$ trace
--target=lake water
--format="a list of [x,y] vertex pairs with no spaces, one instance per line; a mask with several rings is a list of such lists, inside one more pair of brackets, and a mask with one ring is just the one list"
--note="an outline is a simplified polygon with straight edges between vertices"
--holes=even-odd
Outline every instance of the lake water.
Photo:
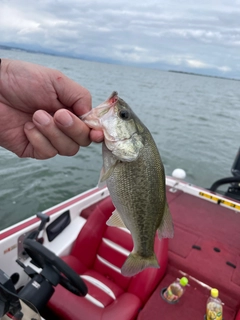
[[[239,147],[240,139],[240,96],[239,81],[212,78],[166,72],[148,69],[99,63],[61,57],[10,50],[0,50],[0,57],[18,59],[36,63],[58,69],[77,82],[89,89],[92,95],[94,107],[105,100],[114,90],[118,91],[120,96],[128,103],[150,130],[158,146],[166,171],[169,176],[176,167],[184,168],[187,174],[186,181],[204,187],[209,187],[216,180],[230,175],[231,166]],[[0,147],[0,230],[8,226],[69,198],[92,187],[96,186],[102,164],[100,144],[92,144],[88,147],[83,148],[73,157],[64,157],[58,156],[49,160],[20,159],[14,154]]]

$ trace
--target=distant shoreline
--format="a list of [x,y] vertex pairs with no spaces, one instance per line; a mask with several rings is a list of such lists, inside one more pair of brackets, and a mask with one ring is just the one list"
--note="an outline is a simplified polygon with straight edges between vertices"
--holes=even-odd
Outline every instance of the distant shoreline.
[[168,72],[177,73],[189,75],[192,75],[206,77],[215,78],[227,80],[240,81],[240,79],[232,78],[218,76],[214,76],[210,75],[202,74],[190,72],[181,71],[173,70],[168,70]]
[[[103,59],[93,59],[89,57],[81,56],[76,57],[67,54],[59,53],[52,51],[37,50],[25,48],[20,47],[1,44],[0,45],[0,49],[4,50],[8,50],[21,51],[36,54],[43,54],[68,58],[85,60],[90,61],[100,62],[114,64],[119,64],[119,62],[117,61],[106,61]],[[219,76],[215,76],[206,74],[202,74],[191,72],[184,71],[170,70],[166,70],[158,68],[153,68],[149,66],[147,68],[155,69],[161,71],[175,73],[190,75],[214,78],[227,80],[240,81],[240,79]],[[145,67],[147,66],[142,66]]]
[[[69,57],[70,56],[67,56],[55,53],[48,51],[50,52],[46,52],[38,50],[24,48],[11,46],[3,45],[0,44],[0,49],[4,50],[17,51],[21,51],[30,53],[39,54],[44,54],[48,55],[57,56]],[[75,57],[70,57],[72,58],[73,58]]]

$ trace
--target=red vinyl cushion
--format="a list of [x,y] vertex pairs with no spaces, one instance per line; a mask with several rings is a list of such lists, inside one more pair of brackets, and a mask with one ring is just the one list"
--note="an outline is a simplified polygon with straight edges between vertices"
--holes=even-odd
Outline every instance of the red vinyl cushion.
[[240,310],[239,310],[236,316],[235,320],[240,320]]
[[[84,279],[88,287],[89,295],[97,300],[104,305],[104,309],[95,305],[86,299],[75,296],[60,286],[57,287],[55,292],[49,303],[50,308],[62,319],[104,319],[108,320],[113,319],[118,319],[117,313],[120,312],[119,319],[129,320],[135,318],[140,308],[147,300],[159,281],[164,275],[167,267],[168,243],[167,239],[160,241],[156,238],[155,241],[155,250],[161,269],[149,268],[131,278],[123,276],[120,272],[121,267],[127,257],[128,253],[123,253],[115,249],[109,244],[113,243],[123,248],[128,251],[132,251],[133,245],[131,234],[121,229],[107,226],[106,222],[114,210],[114,207],[109,197],[96,206],[80,233],[72,249],[71,255],[62,257],[65,262],[70,266],[79,274],[85,276],[90,276],[99,281],[106,286],[112,291],[116,298],[115,300],[95,285]],[[109,263],[113,265],[113,268],[109,267]],[[62,304],[63,298],[66,304]],[[127,313],[123,317],[123,312]]]
[[136,317],[141,306],[141,303],[138,297],[132,294],[127,292],[122,295],[106,308],[100,308],[84,298],[79,297],[69,292],[59,285],[48,305],[54,311],[57,316],[57,319],[67,320],[134,320]]

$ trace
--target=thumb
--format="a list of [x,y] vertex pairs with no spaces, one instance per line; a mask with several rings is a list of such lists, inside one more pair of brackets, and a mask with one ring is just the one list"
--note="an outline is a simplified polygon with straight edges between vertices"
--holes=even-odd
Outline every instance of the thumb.
[[71,109],[76,115],[80,116],[88,112],[92,109],[92,101],[90,92],[85,88],[72,80],[60,72],[55,70],[52,80],[53,86],[56,92],[58,99],[66,108]]

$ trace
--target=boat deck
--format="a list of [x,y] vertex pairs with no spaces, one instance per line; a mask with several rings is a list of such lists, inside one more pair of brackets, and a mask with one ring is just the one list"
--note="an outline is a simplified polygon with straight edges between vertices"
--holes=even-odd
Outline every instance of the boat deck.
[[[174,238],[169,240],[169,265],[167,273],[143,309],[139,314],[138,320],[148,319],[157,320],[161,314],[161,320],[168,319],[203,319],[207,299],[209,295],[209,287],[216,287],[219,291],[220,297],[224,304],[224,320],[234,320],[240,305],[240,214],[234,211],[219,205],[180,191],[174,193],[170,192],[168,187],[167,192],[167,196],[170,209],[174,222],[175,234]],[[182,276],[184,272],[190,279],[190,283],[179,303],[172,305],[162,300],[160,294],[161,289],[167,286],[178,277]],[[202,281],[205,285],[198,283]]]

